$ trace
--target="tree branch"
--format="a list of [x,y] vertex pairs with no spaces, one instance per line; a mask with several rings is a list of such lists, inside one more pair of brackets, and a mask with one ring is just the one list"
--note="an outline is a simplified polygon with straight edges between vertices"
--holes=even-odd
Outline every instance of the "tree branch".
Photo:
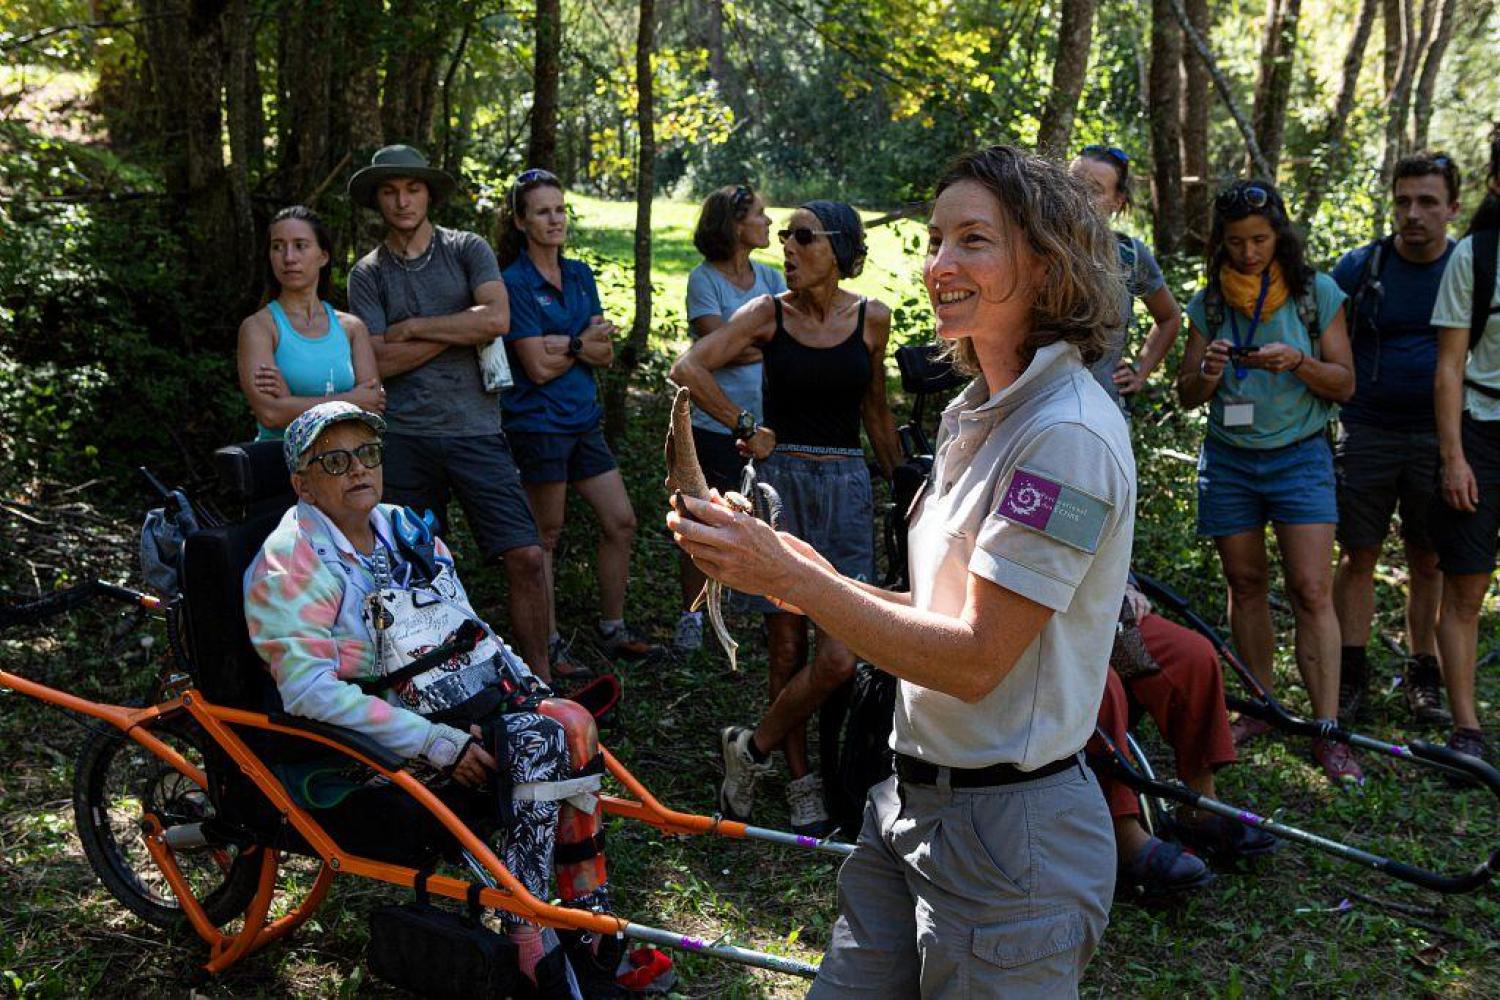
[[1258,172],[1274,182],[1274,176],[1248,121],[1235,101],[1228,81],[1218,67],[1210,50],[1187,16],[1182,0],[1170,0],[1174,14],[1179,22],[1188,41],[1205,66],[1215,86],[1236,124],[1244,140],[1252,161]]
[[79,22],[74,22],[52,26],[12,39],[0,42],[0,52],[6,52],[27,46],[51,36],[68,31],[124,27],[148,21],[165,18],[173,15],[163,13],[157,13],[116,20]]

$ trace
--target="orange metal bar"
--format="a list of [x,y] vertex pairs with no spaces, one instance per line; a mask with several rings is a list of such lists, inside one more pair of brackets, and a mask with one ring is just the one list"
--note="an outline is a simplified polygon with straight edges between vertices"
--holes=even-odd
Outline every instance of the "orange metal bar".
[[323,864],[313,886],[296,909],[273,922],[261,932],[251,950],[254,951],[293,932],[309,919],[321,905],[334,878],[333,868]]
[[216,975],[230,967],[257,947],[265,925],[271,902],[275,894],[275,886],[279,865],[279,854],[273,849],[263,849],[262,866],[256,892],[246,910],[242,929],[232,937],[220,935],[220,942],[213,947],[210,961],[203,967],[209,974]]
[[600,747],[607,769],[638,801],[634,802],[610,797],[603,797],[606,809],[617,814],[640,819],[666,831],[687,834],[712,834],[735,838],[745,838],[745,823],[682,812],[665,808],[607,749]]
[[147,813],[143,819],[145,846],[166,879],[186,917],[194,930],[212,949],[217,949],[222,943],[224,936],[208,917],[177,865],[169,848],[165,844],[159,819],[153,814]]

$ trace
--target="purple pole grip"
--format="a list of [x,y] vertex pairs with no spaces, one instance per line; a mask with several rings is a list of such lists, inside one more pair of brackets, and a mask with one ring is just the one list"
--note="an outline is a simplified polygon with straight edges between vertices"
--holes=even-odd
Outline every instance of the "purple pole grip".
[[687,936],[680,937],[680,946],[687,950],[698,951],[704,948],[705,944],[703,940],[699,938]]
[[798,835],[797,840],[799,846],[813,848],[817,846],[819,842],[818,838],[804,835]]
[[1400,756],[1408,756],[1408,751],[1406,747],[1398,745],[1393,745],[1390,747],[1390,751],[1393,755]]
[[1251,812],[1242,810],[1238,814],[1239,818],[1246,823],[1257,824],[1263,822],[1262,818]]

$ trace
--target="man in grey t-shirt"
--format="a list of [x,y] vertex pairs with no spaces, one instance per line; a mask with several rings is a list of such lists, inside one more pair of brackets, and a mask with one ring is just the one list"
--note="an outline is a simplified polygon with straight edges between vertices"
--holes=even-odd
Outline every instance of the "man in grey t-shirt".
[[349,276],[349,306],[369,327],[380,375],[386,385],[385,490],[388,501],[435,513],[444,531],[449,501],[456,493],[486,560],[503,562],[509,584],[509,615],[516,647],[526,662],[543,680],[551,680],[547,640],[547,592],[542,551],[535,524],[501,425],[499,398],[485,391],[476,349],[509,330],[509,303],[493,250],[476,234],[432,226],[427,209],[453,189],[454,180],[410,146],[386,146],[349,180],[348,190],[353,203],[380,212],[387,229],[382,243],[356,263]]

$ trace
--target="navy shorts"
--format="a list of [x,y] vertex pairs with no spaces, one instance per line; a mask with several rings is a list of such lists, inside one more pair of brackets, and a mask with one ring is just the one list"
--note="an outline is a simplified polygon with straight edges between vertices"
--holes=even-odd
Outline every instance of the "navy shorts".
[[[757,466],[758,480],[775,488],[783,504],[778,527],[809,543],[843,575],[866,582],[874,580],[875,565],[873,492],[868,467],[863,457],[820,459],[792,456],[778,450]],[[752,609],[771,614],[780,610],[762,598],[754,598]]]
[[1465,412],[1461,428],[1464,457],[1472,469],[1478,487],[1479,501],[1474,513],[1456,511],[1438,495],[1431,503],[1429,530],[1433,546],[1439,557],[1439,567],[1447,575],[1489,574],[1496,568],[1497,541],[1500,537],[1500,421],[1475,421]]
[[1338,487],[1338,540],[1344,548],[1378,548],[1388,535],[1392,517],[1399,509],[1401,538],[1412,547],[1431,551],[1432,545],[1428,532],[1429,510],[1436,492],[1439,470],[1439,449],[1435,432],[1395,431],[1364,423],[1343,423],[1335,449],[1335,465]]
[[617,468],[617,463],[605,440],[601,428],[597,427],[584,433],[568,433],[507,431],[523,483],[530,484],[565,482],[570,483],[590,479]]
[[732,435],[710,431],[694,426],[691,430],[696,452],[708,486],[719,491],[721,495],[733,491],[740,491],[743,470],[748,459],[738,451],[735,439]]
[[466,437],[437,437],[387,433],[384,437],[384,500],[421,511],[432,510],[438,519],[440,535],[448,531],[447,507],[456,493],[484,558],[491,562],[513,549],[540,544],[535,522],[506,438],[501,434]]
[[1211,437],[1205,439],[1200,454],[1198,469],[1198,535],[1210,537],[1223,537],[1263,528],[1267,524],[1336,524],[1338,519],[1335,480],[1331,450],[1325,434],[1318,433],[1281,448],[1256,450],[1224,444]]

